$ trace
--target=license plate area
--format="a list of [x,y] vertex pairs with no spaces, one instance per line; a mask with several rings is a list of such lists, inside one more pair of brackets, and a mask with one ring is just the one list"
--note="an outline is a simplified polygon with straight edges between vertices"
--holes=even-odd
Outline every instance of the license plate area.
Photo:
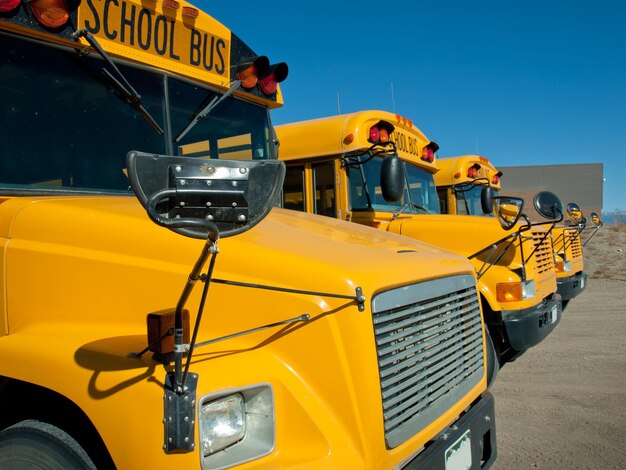
[[471,440],[471,434],[469,428],[464,434],[446,449],[445,454],[445,470],[469,470],[472,465]]
[[550,314],[550,321],[553,325],[557,320],[558,316],[558,306],[556,305],[552,307]]

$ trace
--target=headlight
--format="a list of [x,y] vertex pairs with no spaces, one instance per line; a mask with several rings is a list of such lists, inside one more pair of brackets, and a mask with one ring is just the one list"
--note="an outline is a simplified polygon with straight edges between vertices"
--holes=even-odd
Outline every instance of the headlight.
[[205,396],[201,399],[199,409],[199,428],[202,456],[202,468],[228,467],[256,459],[268,454],[274,449],[275,441],[275,423],[273,393],[270,385],[262,384],[239,389],[225,391]]
[[525,300],[535,296],[535,285],[533,280],[529,281],[509,283],[500,283],[496,285],[496,296],[498,302],[509,302]]
[[202,450],[204,455],[209,455],[221,450],[241,440],[245,434],[245,411],[243,397],[239,394],[235,394],[207,403],[202,406],[200,419],[202,436]]
[[571,271],[571,262],[569,261],[564,261],[564,260],[561,256],[557,255],[555,255],[555,268],[556,272],[560,273],[567,272]]

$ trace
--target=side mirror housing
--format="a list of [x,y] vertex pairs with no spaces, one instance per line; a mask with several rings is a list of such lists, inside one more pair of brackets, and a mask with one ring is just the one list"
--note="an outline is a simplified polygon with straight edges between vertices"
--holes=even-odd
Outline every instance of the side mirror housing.
[[384,198],[387,202],[397,202],[403,197],[406,180],[406,172],[404,164],[400,158],[395,154],[384,157],[381,164],[380,179],[381,190]]
[[494,193],[493,189],[489,186],[483,186],[481,193],[481,206],[483,213],[488,215],[493,213],[493,203]]
[[524,204],[523,199],[515,197],[501,196],[496,196],[492,198],[493,202],[493,208],[492,210],[504,230],[509,230],[515,226],[521,216]]
[[563,206],[561,200],[554,193],[547,191],[539,191],[534,198],[534,205],[536,209],[544,218],[559,221],[563,219]]
[[568,217],[570,221],[573,225],[578,225],[581,221],[583,217],[582,212],[578,205],[574,203],[569,203],[566,208],[566,212]]
[[603,224],[599,215],[595,212],[591,212],[590,215],[590,217],[592,221],[596,227],[602,227],[603,225]]
[[236,235],[250,229],[268,215],[279,195],[286,171],[284,162],[275,160],[251,160],[239,161],[158,155],[131,151],[127,156],[127,165],[130,184],[137,197],[155,223],[188,237],[206,239]]

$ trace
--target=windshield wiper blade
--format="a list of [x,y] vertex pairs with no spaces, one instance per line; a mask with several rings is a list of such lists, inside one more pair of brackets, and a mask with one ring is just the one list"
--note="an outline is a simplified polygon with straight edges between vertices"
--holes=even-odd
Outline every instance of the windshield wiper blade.
[[393,213],[393,217],[394,219],[398,217],[402,212],[411,207],[415,208],[419,211],[426,213],[430,213],[430,212],[427,208],[412,201],[406,203],[401,207],[395,211]]
[[136,91],[117,67],[92,34],[84,29],[80,29],[71,35],[75,38],[83,37],[114,71],[117,76],[117,78],[108,70],[103,67],[102,72],[122,98],[137,111],[141,114],[156,132],[162,135],[164,132],[157,122],[143,106],[141,103],[141,95]]
[[154,129],[158,133],[162,136],[163,131],[159,125],[145,108],[141,104],[139,95],[135,95],[130,91],[106,69],[102,68],[103,75],[107,78],[116,90],[135,110],[139,112]]
[[241,80],[235,80],[230,87],[224,94],[220,96],[216,96],[199,112],[198,112],[188,124],[179,134],[174,140],[174,143],[178,143],[200,120],[204,118],[219,104],[229,96],[235,91],[240,88],[241,84]]

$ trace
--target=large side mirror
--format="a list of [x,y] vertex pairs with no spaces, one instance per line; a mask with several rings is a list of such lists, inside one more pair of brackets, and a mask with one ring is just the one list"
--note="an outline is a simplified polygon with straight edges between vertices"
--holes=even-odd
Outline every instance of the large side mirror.
[[563,206],[561,200],[554,193],[547,191],[539,191],[534,198],[534,206],[539,214],[548,219],[558,219],[559,222],[563,217]]
[[493,209],[492,209],[504,230],[509,230],[515,226],[521,215],[524,203],[523,199],[515,197],[501,196],[492,197],[493,203]]
[[384,157],[381,164],[380,179],[381,191],[386,202],[397,202],[402,198],[404,191],[406,180],[406,172],[404,164],[400,158],[395,154]]
[[493,189],[489,186],[483,186],[481,192],[481,207],[484,214],[491,214],[493,211],[493,203],[494,193]]
[[566,212],[569,219],[573,225],[578,225],[583,217],[582,212],[578,205],[574,203],[569,203],[566,208]]
[[591,212],[590,215],[590,217],[592,221],[596,227],[602,227],[603,225],[603,224],[599,215],[595,212]]
[[232,236],[243,232],[253,227],[269,213],[280,193],[286,170],[284,162],[272,160],[238,161],[157,155],[131,151],[127,156],[128,173],[132,189],[154,222],[185,236],[202,239]]

